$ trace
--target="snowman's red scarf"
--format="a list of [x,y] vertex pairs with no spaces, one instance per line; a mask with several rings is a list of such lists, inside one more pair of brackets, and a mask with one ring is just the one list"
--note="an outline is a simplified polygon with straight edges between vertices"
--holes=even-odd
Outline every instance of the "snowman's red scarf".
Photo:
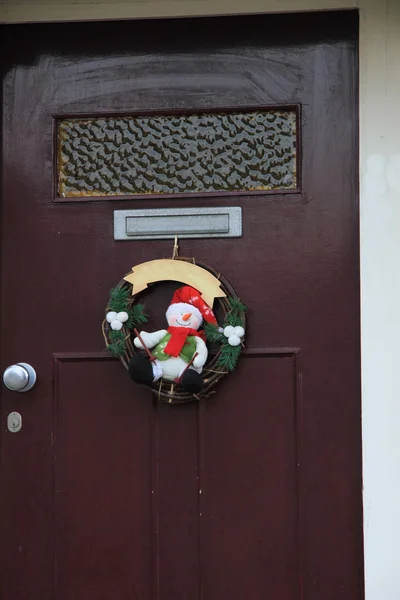
[[171,335],[171,337],[166,347],[165,346],[164,352],[169,355],[174,357],[178,357],[185,343],[188,336],[192,336],[199,337],[205,341],[206,338],[204,330],[200,332],[194,329],[186,327],[180,327],[170,326],[167,330]]

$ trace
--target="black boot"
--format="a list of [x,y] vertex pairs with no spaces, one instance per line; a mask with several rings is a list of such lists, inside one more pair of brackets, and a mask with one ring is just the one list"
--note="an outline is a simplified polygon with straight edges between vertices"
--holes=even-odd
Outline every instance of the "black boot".
[[151,363],[147,358],[141,355],[136,355],[132,357],[132,358],[128,366],[128,369],[130,376],[134,382],[144,385],[150,385],[153,381],[154,377]]
[[200,374],[192,369],[188,369],[182,376],[182,384],[186,392],[192,394],[196,394],[200,392],[203,387],[203,380]]

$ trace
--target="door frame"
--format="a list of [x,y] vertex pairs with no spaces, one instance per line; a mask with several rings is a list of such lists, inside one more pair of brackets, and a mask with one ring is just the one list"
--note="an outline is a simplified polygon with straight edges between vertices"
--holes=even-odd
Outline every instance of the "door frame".
[[362,389],[365,571],[367,600],[396,600],[400,595],[400,582],[397,575],[400,564],[393,559],[398,556],[400,488],[400,445],[397,440],[400,429],[400,381],[397,374],[397,340],[400,336],[400,317],[398,311],[400,300],[400,276],[396,258],[400,253],[400,154],[398,143],[400,128],[396,108],[400,98],[400,72],[395,64],[400,52],[400,4],[394,0],[288,0],[284,2],[277,0],[188,0],[147,0],[143,2],[128,2],[124,0],[54,0],[48,3],[41,0],[0,1],[0,23],[121,19],[288,12],[324,10],[358,9],[360,16],[360,119],[359,128],[360,150],[360,234]]

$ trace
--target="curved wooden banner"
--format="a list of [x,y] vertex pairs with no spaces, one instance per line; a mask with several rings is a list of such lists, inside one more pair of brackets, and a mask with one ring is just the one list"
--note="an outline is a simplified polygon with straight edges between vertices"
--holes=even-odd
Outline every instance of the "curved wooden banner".
[[184,283],[197,289],[207,304],[212,308],[215,298],[221,298],[227,296],[220,288],[221,283],[214,275],[202,268],[194,264],[183,261],[171,259],[160,259],[139,264],[132,268],[132,272],[123,279],[132,284],[132,295],[137,294],[147,288],[148,284],[157,282],[170,280]]

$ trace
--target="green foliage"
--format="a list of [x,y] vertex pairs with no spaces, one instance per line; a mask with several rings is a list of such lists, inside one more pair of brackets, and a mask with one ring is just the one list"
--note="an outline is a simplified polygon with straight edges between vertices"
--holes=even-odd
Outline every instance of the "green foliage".
[[238,313],[244,313],[247,311],[247,307],[238,299],[230,298],[228,300],[230,304],[231,308],[232,311]]
[[144,311],[144,304],[138,303],[130,307],[127,311],[129,316],[128,320],[125,324],[126,328],[132,329],[147,322],[148,316]]
[[228,325],[235,326],[243,326],[244,322],[244,315],[247,310],[247,308],[239,299],[229,298],[228,299],[230,306],[230,310],[227,315],[225,320],[224,327]]
[[[216,365],[219,368],[230,371],[234,370],[237,364],[241,351],[242,347],[241,345],[235,346],[230,345],[227,338],[223,333],[219,332],[218,328],[214,325],[205,323],[204,328],[208,341],[212,343],[220,343],[221,345],[220,353],[217,360]],[[228,298],[230,309],[225,319],[223,326],[224,328],[229,325],[234,326],[244,326],[244,316],[247,309],[245,305],[238,299]]]
[[127,307],[131,295],[130,288],[114,288],[110,290],[110,297],[109,302],[107,306],[107,311],[113,311],[117,312],[125,311]]
[[110,330],[108,333],[108,338],[110,342],[107,346],[108,350],[114,355],[112,356],[118,357],[122,356],[125,352],[125,333],[121,330]]
[[108,336],[110,341],[113,343],[114,342],[124,342],[125,340],[125,335],[123,331],[121,330],[114,330],[110,329]]
[[134,328],[147,322],[148,316],[144,310],[144,305],[140,303],[129,305],[131,298],[131,292],[129,288],[113,288],[110,292],[110,296],[106,312],[112,311],[119,312],[125,311],[128,315],[128,319],[123,325],[122,330],[113,330],[108,327],[107,334],[107,338],[110,343],[107,344],[107,348],[113,356],[120,357],[124,355],[126,350],[126,331]]
[[124,342],[115,342],[107,345],[107,349],[110,351],[113,356],[118,357],[123,356],[125,353],[125,346]]
[[222,343],[226,339],[222,332],[220,333],[217,326],[213,325],[214,324],[205,323],[204,326],[204,330],[206,334],[207,341],[211,342],[212,343],[218,342]]
[[108,338],[110,342],[107,346],[108,350],[116,357],[122,356],[125,352],[125,336],[122,330],[110,330],[108,333]]
[[225,321],[224,325],[225,327],[229,325],[232,326],[241,326],[243,325],[243,321],[241,317],[236,314],[232,313],[229,313],[226,318]]
[[124,328],[128,329],[132,329],[147,322],[148,316],[144,311],[144,305],[141,303],[134,304],[130,306],[129,305],[131,297],[131,293],[129,288],[114,288],[110,290],[110,298],[105,312],[113,311],[118,312],[126,311],[129,317],[128,319],[124,324]]
[[[228,298],[230,309],[224,321],[223,328],[229,325],[234,326],[244,326],[244,315],[248,308],[238,299]],[[208,341],[213,342],[218,342],[223,343],[226,339],[222,332],[218,332],[218,327],[212,324],[205,323],[204,328]]]
[[241,345],[237,346],[232,346],[227,342],[222,344],[220,354],[217,360],[216,365],[217,367],[226,369],[229,371],[233,371],[237,364],[241,351]]

